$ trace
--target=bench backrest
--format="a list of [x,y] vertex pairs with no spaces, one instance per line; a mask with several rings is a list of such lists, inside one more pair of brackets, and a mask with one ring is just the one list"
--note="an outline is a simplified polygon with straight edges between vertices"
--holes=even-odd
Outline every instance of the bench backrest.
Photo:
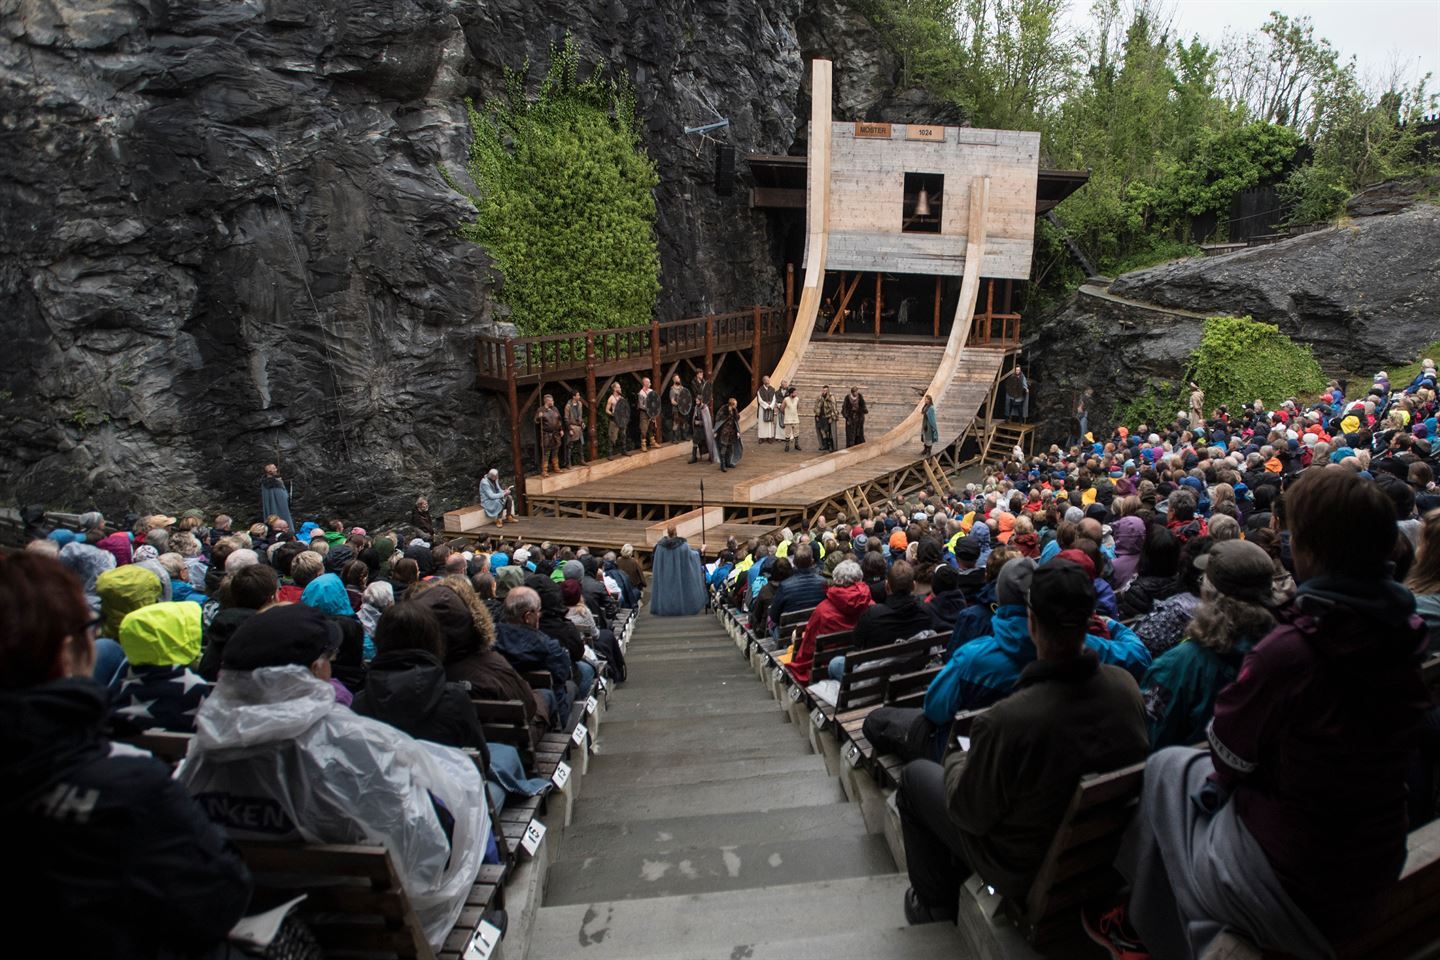
[[816,608],[815,605],[801,610],[790,610],[783,614],[779,621],[779,625],[782,637],[785,635],[786,631],[799,627],[803,628]]
[[521,673],[523,677],[532,689],[541,690],[548,690],[553,689],[553,678],[549,671],[545,670],[528,670]]
[[1097,894],[1097,880],[1109,875],[1123,835],[1138,806],[1145,765],[1144,761],[1118,770],[1082,779],[1062,820],[1029,893],[1020,924],[1031,943],[1042,943],[1074,932],[1074,908]]
[[923,706],[924,698],[930,684],[939,673],[942,667],[932,666],[917,671],[895,674],[890,677],[884,698],[885,706],[905,708],[919,708]]
[[378,846],[241,842],[237,844],[254,880],[253,904],[266,910],[305,892],[306,898],[298,907],[325,952],[368,952],[416,960],[431,960],[433,954],[385,847]]
[[879,647],[846,653],[845,667],[837,697],[836,712],[883,703],[890,678],[894,675],[913,672],[927,666],[934,633],[928,631],[914,637]]
[[1440,701],[1440,653],[1424,661],[1421,668],[1422,679],[1433,700]]
[[173,765],[181,762],[185,757],[194,738],[194,733],[177,732],[160,730],[147,730],[130,737],[116,738],[122,741],[150,752],[159,760]]
[[854,644],[854,630],[816,636],[810,674],[813,679],[824,679],[830,662],[834,657],[846,654]]
[[1440,939],[1440,912],[1435,907],[1440,901],[1440,820],[1431,822],[1409,834],[1407,859],[1398,882],[1385,897],[1375,922],[1366,933],[1338,945],[1336,951],[1340,960],[1376,957],[1418,956]]
[[505,743],[514,746],[520,754],[527,773],[534,772],[536,758],[532,730],[526,716],[524,705],[520,700],[499,701],[495,700],[471,699],[487,741]]

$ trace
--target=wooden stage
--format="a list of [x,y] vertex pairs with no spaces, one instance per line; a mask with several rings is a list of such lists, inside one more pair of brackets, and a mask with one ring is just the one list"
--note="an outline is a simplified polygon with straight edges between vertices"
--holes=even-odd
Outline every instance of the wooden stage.
[[[633,545],[637,553],[652,553],[655,546],[647,540],[647,530],[651,525],[648,521],[610,518],[577,519],[573,518],[525,516],[505,523],[503,528],[495,528],[493,524],[462,531],[452,528],[447,514],[446,534],[480,540],[489,537],[510,542],[537,544],[548,541],[568,546],[585,546],[593,550],[617,550],[626,543]],[[773,533],[776,528],[772,525],[763,525],[726,522],[705,528],[703,535],[698,529],[686,537],[692,546],[712,552],[723,545],[730,536],[741,540]]]

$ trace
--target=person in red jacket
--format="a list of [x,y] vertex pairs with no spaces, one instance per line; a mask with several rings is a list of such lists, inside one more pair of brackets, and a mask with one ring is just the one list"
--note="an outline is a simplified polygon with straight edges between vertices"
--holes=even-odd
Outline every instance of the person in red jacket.
[[853,630],[864,610],[874,602],[869,586],[864,582],[860,565],[851,559],[836,565],[824,598],[813,612],[807,623],[801,640],[787,668],[798,683],[807,684],[811,682],[811,667],[816,638],[823,635]]

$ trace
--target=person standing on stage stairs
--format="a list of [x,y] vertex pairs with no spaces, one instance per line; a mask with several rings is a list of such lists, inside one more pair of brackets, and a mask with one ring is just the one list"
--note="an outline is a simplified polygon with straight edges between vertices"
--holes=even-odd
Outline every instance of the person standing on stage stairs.
[[823,385],[821,395],[816,400],[814,413],[818,444],[821,452],[830,452],[835,450],[834,427],[839,414],[836,403],[830,393],[828,385]]
[[782,398],[772,385],[769,376],[763,376],[757,395],[759,414],[757,420],[757,429],[759,444],[776,441],[780,423],[779,406]]
[[564,425],[561,412],[555,405],[553,396],[547,393],[543,395],[541,408],[535,414],[535,420],[540,458],[540,468],[541,478],[546,477],[551,469],[558,473],[562,469],[559,461],[560,451],[564,436]]
[[797,453],[801,450],[798,435],[799,421],[800,423],[798,391],[793,386],[786,389],[782,403],[783,415],[783,423],[785,434],[785,450],[789,452],[792,442]]
[[852,387],[842,405],[842,415],[845,422],[846,442],[848,448],[865,442],[864,429],[864,420],[869,411],[865,400],[858,387]]
[[939,442],[939,435],[937,417],[932,397],[927,393],[923,400],[921,424],[921,438],[924,456],[931,456],[932,446]]

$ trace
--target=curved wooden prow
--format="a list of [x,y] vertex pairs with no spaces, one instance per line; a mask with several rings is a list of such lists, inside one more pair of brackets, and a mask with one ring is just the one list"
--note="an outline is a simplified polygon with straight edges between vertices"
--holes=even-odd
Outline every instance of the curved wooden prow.
[[[928,391],[937,406],[944,404],[946,389],[955,377],[963,348],[968,340],[973,322],[986,243],[985,237],[990,181],[989,177],[976,177],[971,181],[968,231],[962,285],[944,357],[931,380]],[[830,474],[891,451],[917,439],[922,410],[918,402],[914,409],[898,424],[880,437],[842,451],[811,460],[797,467],[775,472],[735,485],[736,498],[755,500]],[[794,366],[776,370],[778,376],[789,376],[798,366],[798,358]],[[793,334],[787,357],[795,346]],[[807,331],[813,328],[813,314]]]
[[[809,136],[807,179],[807,240],[803,284],[795,320],[785,349],[771,372],[772,379],[778,382],[791,380],[798,369],[811,341],[823,294],[829,239],[828,211],[831,173],[832,125],[832,62],[817,58],[812,63],[812,109]],[[743,430],[755,425],[758,417],[758,400],[753,400],[742,409],[740,425]]]

